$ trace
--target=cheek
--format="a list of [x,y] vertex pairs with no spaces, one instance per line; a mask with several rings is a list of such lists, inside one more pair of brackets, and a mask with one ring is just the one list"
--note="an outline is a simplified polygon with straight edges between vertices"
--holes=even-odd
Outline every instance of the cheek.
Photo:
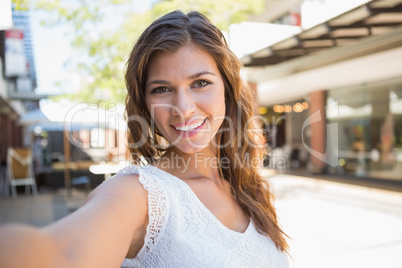
[[152,108],[152,106],[150,110],[151,116],[156,126],[159,130],[161,130],[168,120],[169,115],[169,111],[165,108],[161,107],[156,107]]
[[219,92],[218,94],[214,94],[208,98],[208,101],[204,102],[203,101],[203,105],[202,109],[207,113],[212,116],[212,126],[215,130],[219,128],[224,120],[226,113],[226,109],[225,98],[224,93]]
[[212,114],[216,116],[219,115],[225,115],[226,106],[225,101],[225,94],[224,85],[222,84],[213,89],[210,93],[203,97],[202,96],[197,99],[202,100],[203,106],[204,107]]
[[216,97],[216,100],[217,114],[222,115],[224,116],[226,112],[225,93],[223,88]]

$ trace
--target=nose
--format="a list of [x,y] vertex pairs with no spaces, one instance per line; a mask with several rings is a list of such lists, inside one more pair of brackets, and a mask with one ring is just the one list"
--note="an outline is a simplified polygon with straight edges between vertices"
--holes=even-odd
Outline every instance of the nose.
[[194,113],[196,109],[196,105],[195,101],[191,95],[191,93],[186,89],[182,89],[184,90],[178,90],[175,95],[174,107],[172,107],[172,111],[173,115],[180,116],[186,118],[190,117],[192,113]]

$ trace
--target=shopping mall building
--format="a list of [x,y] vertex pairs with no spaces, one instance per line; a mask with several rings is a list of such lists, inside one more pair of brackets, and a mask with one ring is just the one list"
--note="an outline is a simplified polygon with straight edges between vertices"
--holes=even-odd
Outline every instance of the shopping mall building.
[[256,85],[260,110],[263,115],[270,144],[272,148],[269,165],[278,169],[297,170],[307,170],[311,172],[402,181],[402,0],[346,1],[324,0],[284,1],[267,1],[267,12],[254,17],[255,21],[296,25],[300,27],[300,32],[290,37],[242,57],[242,61],[246,68],[248,82]]

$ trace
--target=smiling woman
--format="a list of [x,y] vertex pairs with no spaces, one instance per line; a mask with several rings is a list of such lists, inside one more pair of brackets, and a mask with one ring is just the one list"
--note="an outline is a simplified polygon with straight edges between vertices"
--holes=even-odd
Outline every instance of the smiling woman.
[[[164,262],[155,256],[165,251],[170,251],[169,258],[173,258],[176,234],[174,229],[168,228],[172,223],[185,229],[198,228],[199,224],[193,219],[191,224],[181,224],[174,220],[177,208],[179,215],[196,214],[197,206],[191,207],[193,213],[186,209],[188,201],[173,196],[177,189],[166,190],[170,188],[163,183],[170,180],[162,175],[167,173],[185,182],[203,205],[222,224],[230,230],[242,233],[249,230],[250,225],[258,231],[255,239],[263,238],[262,243],[256,243],[246,240],[250,247],[255,246],[260,249],[253,253],[239,246],[235,247],[236,257],[243,256],[240,261],[223,249],[220,260],[205,253],[204,260],[196,265],[204,267],[208,264],[230,259],[224,266],[247,267],[263,266],[282,267],[286,262],[280,253],[287,250],[286,241],[278,225],[268,184],[258,175],[257,168],[264,149],[265,141],[258,130],[261,126],[254,120],[255,110],[255,97],[250,89],[244,85],[240,75],[241,64],[235,55],[230,51],[222,34],[206,17],[194,11],[186,15],[178,11],[166,15],[152,24],[139,39],[131,54],[126,73],[128,92],[126,107],[130,132],[129,137],[131,153],[135,163],[154,167],[157,185],[167,191],[163,196],[173,203],[178,203],[175,208],[155,208],[154,211],[161,211],[162,216],[158,230],[163,230],[163,238],[148,237],[153,241],[158,241],[158,246],[154,254],[149,254],[148,259],[159,259],[153,265],[157,267]],[[211,237],[220,237],[223,241],[218,241],[218,245],[209,240],[190,238],[188,233],[182,233],[187,241],[185,245],[199,252],[205,252],[206,248],[217,249],[224,240],[234,237],[211,233]],[[254,259],[259,265],[247,263],[248,258]],[[201,229],[217,227],[212,223]],[[266,246],[276,244],[275,250]],[[141,140],[145,142],[141,146],[137,146]],[[196,234],[206,234],[200,230]],[[190,247],[194,242],[197,248]],[[166,216],[165,209],[170,211]]]
[[[255,113],[254,94],[244,85],[240,75],[241,64],[234,54],[230,51],[222,34],[206,17],[196,11],[186,15],[178,10],[166,15],[152,23],[139,38],[130,56],[126,72],[127,95],[126,106],[129,132],[128,143],[134,164],[122,170],[93,191],[84,205],[71,215],[41,230],[20,226],[11,226],[0,228],[0,266],[11,267],[125,267],[288,267],[286,252],[288,247],[282,231],[279,227],[268,183],[257,174],[266,141],[259,131],[260,127],[254,117]],[[21,254],[25,255],[24,259],[17,257]]]
[[225,102],[224,85],[219,71],[212,57],[192,42],[173,53],[163,54],[152,57],[148,65],[147,86],[145,90],[145,100],[148,111],[151,111],[151,116],[159,133],[169,141],[175,141],[174,146],[183,153],[195,153],[211,144],[211,140],[222,124],[225,114]]

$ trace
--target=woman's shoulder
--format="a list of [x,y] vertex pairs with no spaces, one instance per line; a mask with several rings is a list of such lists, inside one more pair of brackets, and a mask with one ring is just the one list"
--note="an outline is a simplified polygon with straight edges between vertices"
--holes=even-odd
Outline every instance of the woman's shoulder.
[[118,171],[115,175],[114,178],[119,177],[130,175],[137,175],[141,177],[144,176],[148,176],[146,177],[152,176],[157,178],[160,177],[164,177],[168,174],[158,168],[154,166],[150,165],[139,166],[134,164],[131,164],[127,166]]
[[[158,168],[149,165],[145,166],[140,166],[132,164],[122,169],[111,178],[104,182],[103,184],[110,185],[117,188],[125,188],[121,191],[126,192],[128,187],[134,191],[138,191],[144,194],[150,198],[166,199],[169,192],[170,194],[171,185],[167,182],[169,178],[168,174],[162,173]],[[139,195],[144,196],[143,194]]]
[[171,188],[175,188],[178,178],[163,170],[155,166],[151,165],[146,165],[140,166],[132,164],[127,166],[119,171],[113,178],[117,178],[132,175],[137,175],[140,182],[146,189],[146,186],[159,186],[166,189]]
[[[134,172],[119,173],[111,179],[106,180],[91,192],[88,199],[101,197],[104,199],[114,199],[118,196],[120,196],[116,199],[131,199],[142,199],[146,200],[146,193],[140,181],[139,174]],[[137,202],[140,200],[132,200]]]
[[132,209],[133,203],[137,206],[141,206],[142,210],[146,211],[147,196],[147,192],[140,180],[140,175],[138,172],[138,167],[134,165],[131,165],[126,167],[119,171],[116,175],[102,183],[91,192],[88,197],[85,203],[92,201],[106,203],[108,203],[108,206],[117,206],[121,209],[128,210]]
[[113,177],[114,178],[130,175],[139,175],[139,169],[140,167],[136,165],[132,164],[131,164],[127,166],[126,166],[118,171]]

